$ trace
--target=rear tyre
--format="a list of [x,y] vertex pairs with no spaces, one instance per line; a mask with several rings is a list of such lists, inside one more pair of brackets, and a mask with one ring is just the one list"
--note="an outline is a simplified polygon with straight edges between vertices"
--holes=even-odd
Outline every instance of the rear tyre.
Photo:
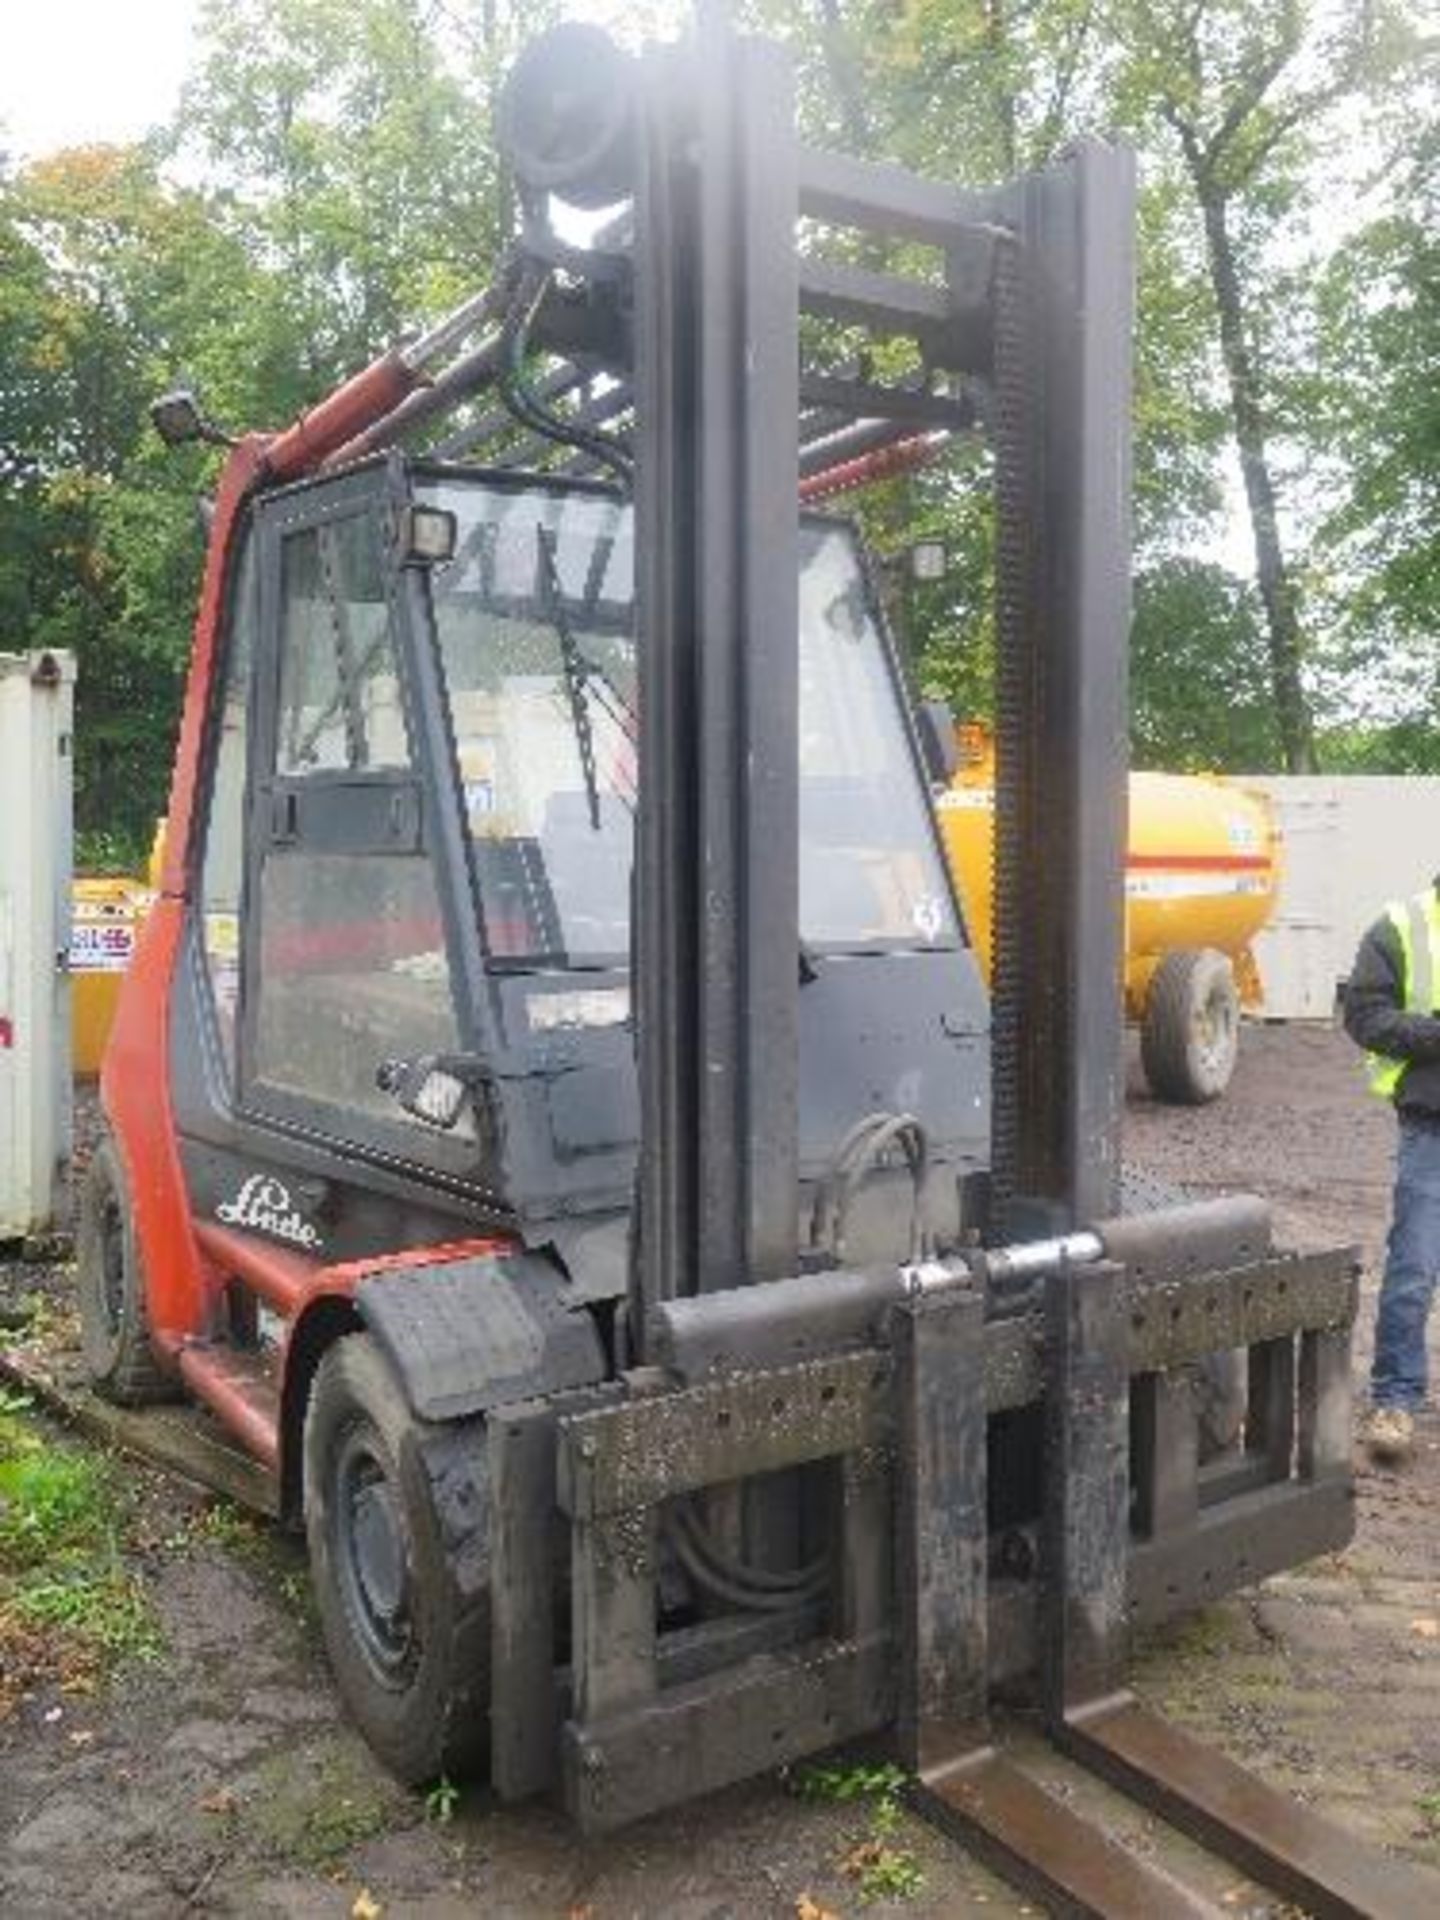
[[89,1377],[99,1394],[123,1406],[137,1406],[178,1396],[178,1384],[162,1369],[152,1345],[144,1282],[127,1186],[118,1153],[109,1139],[98,1144],[87,1171],[80,1198],[77,1244],[77,1280],[83,1351]]
[[1230,1081],[1238,1054],[1240,1006],[1232,968],[1227,956],[1213,949],[1175,951],[1162,959],[1151,981],[1141,1035],[1142,1066],[1152,1091],[1161,1101],[1184,1105],[1206,1104],[1221,1095]]
[[317,1369],[305,1425],[304,1462],[306,1527],[313,1584],[330,1662],[347,1709],[380,1759],[402,1780],[415,1786],[447,1773],[474,1773],[487,1750],[489,1689],[488,1500],[483,1425],[479,1420],[433,1426],[412,1414],[400,1384],[368,1334],[352,1334],[337,1340]]

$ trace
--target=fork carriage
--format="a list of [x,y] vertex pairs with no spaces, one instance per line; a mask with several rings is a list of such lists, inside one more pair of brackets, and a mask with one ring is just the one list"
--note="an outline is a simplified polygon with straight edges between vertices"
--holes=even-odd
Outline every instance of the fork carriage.
[[[1120,1690],[1128,1635],[1347,1542],[1351,1531],[1349,1337],[1358,1272],[1352,1252],[1274,1255],[1259,1204],[1225,1200],[1127,1218],[1053,1246],[1017,1250],[1026,1278],[999,1314],[987,1313],[992,1267],[1008,1280],[1005,1254],[899,1270],[813,1275],[661,1305],[653,1316],[652,1365],[597,1393],[496,1408],[489,1427],[493,1509],[492,1782],[508,1798],[563,1784],[567,1805],[584,1827],[608,1827],[847,1739],[899,1727],[902,1758],[920,1774],[959,1738],[984,1746],[990,1693],[1026,1683],[1053,1720],[1087,1699]],[[810,1502],[834,1518],[821,1581],[814,1565],[794,1569],[788,1605],[777,1577],[768,1611],[721,1606],[662,1630],[663,1564],[686,1540],[675,1511],[697,1502],[734,1533],[736,1483],[803,1468]],[[1243,1440],[1202,1465],[1198,1363],[1239,1348],[1249,1362]],[[564,1737],[533,1707],[555,1643],[554,1512],[568,1529],[571,1657],[554,1695]],[[1023,1422],[1043,1426],[1041,1485],[1017,1486],[1005,1463]]]

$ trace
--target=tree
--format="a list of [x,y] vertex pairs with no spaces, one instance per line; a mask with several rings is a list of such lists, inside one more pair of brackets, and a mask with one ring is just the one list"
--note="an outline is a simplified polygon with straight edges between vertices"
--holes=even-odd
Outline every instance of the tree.
[[1327,743],[1326,763],[1356,764],[1357,754],[1377,771],[1440,771],[1440,393],[1434,373],[1440,362],[1440,137],[1432,126],[1402,168],[1392,203],[1337,252],[1321,285],[1319,298],[1322,369],[1307,394],[1317,425],[1317,437],[1338,474],[1334,505],[1318,531],[1317,565],[1331,609],[1330,634],[1322,659],[1334,730]]
[[[1338,333],[1317,331],[1314,283],[1327,251],[1303,225],[1338,170],[1326,143],[1340,119],[1356,139],[1361,106],[1416,58],[1402,0],[916,0],[899,10],[871,0],[776,0],[761,12],[787,21],[801,56],[801,97],[811,137],[966,182],[1040,165],[1077,134],[1127,126],[1141,144],[1139,323],[1136,347],[1136,502],[1138,570],[1152,585],[1188,556],[1213,546],[1225,506],[1219,459],[1228,441],[1238,454],[1252,539],[1277,758],[1296,769],[1315,762],[1313,702],[1324,697],[1331,627],[1362,603],[1360,570],[1343,580],[1338,602],[1306,556],[1286,552],[1323,508],[1312,472],[1325,443],[1306,353],[1337,354]],[[941,676],[945,621],[922,632],[923,653]],[[914,490],[914,512],[934,518],[934,495]],[[956,512],[974,513],[974,490],[955,488]],[[1287,465],[1307,477],[1285,500]],[[1401,134],[1411,142],[1424,114],[1413,111]],[[1347,288],[1361,262],[1347,259],[1338,271]],[[1399,459],[1415,473],[1413,445]]]
[[[490,5],[442,51],[440,11],[413,0],[244,0],[209,10],[202,63],[172,134],[135,149],[98,148],[54,155],[0,182],[0,618],[29,645],[71,647],[78,656],[77,815],[82,854],[139,858],[163,805],[202,555],[194,498],[212,480],[217,458],[205,450],[166,451],[147,425],[148,401],[182,377],[198,386],[215,417],[236,427],[280,425],[395,338],[452,305],[489,276],[503,217],[499,176],[490,141],[487,89],[519,28],[520,9]],[[204,184],[177,185],[167,163],[179,155],[183,179]]]
[[199,552],[194,500],[210,464],[196,451],[168,458],[148,428],[145,406],[182,364],[218,376],[245,325],[256,278],[242,254],[214,225],[202,196],[164,183],[153,155],[142,149],[94,148],[53,155],[0,183],[0,333],[5,377],[0,382],[0,620],[29,647],[71,648],[78,658],[76,807],[82,850],[103,840],[130,859],[142,853],[165,798],[173,726],[196,591]]
[[1276,217],[1293,201],[1319,127],[1331,110],[1379,78],[1395,50],[1379,33],[1376,0],[1330,10],[1321,0],[1280,0],[1262,7],[1249,0],[1137,0],[1106,7],[1106,22],[1130,58],[1120,94],[1141,126],[1155,118],[1172,133],[1200,215],[1234,433],[1252,529],[1258,590],[1264,607],[1272,689],[1284,763],[1291,771],[1311,771],[1315,763],[1313,722],[1304,682],[1305,649],[1295,579],[1284,553],[1273,458],[1274,385],[1263,347],[1262,256]]
[[[763,9],[769,26],[785,25],[797,49],[806,136],[816,142],[902,163],[929,175],[979,184],[1045,165],[1078,132],[1104,130],[1111,122],[1116,55],[1099,32],[1095,0],[918,0],[900,11],[865,0],[807,0]],[[1187,541],[1204,537],[1222,505],[1215,469],[1227,422],[1212,380],[1214,323],[1193,209],[1175,169],[1150,169],[1141,187],[1136,388],[1135,498],[1138,548],[1145,563],[1156,563]],[[993,583],[993,507],[986,484],[988,464],[965,447],[946,454],[933,472],[892,483],[861,504],[862,516],[883,547],[937,534],[945,539],[952,561],[945,582],[907,594],[907,616],[921,680],[969,715],[988,717],[992,707],[993,624],[987,595]]]
[[417,324],[454,306],[489,277],[508,217],[490,123],[495,81],[523,34],[545,25],[558,9],[487,4],[475,17],[410,0],[213,0],[203,17],[200,66],[186,92],[174,135],[179,153],[224,192],[226,222],[251,255],[273,269],[283,302],[286,335],[297,358],[289,390],[271,391],[271,418],[285,418],[292,398],[310,400]]
[[1255,591],[1213,562],[1173,556],[1139,572],[1136,579],[1132,642],[1132,753],[1138,765],[1185,771],[1255,772],[1274,766],[1278,743],[1275,711],[1269,693],[1262,618]]

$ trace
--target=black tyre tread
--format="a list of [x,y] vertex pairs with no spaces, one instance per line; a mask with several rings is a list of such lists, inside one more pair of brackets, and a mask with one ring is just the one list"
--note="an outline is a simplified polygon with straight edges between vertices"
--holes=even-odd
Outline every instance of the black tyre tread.
[[[122,1407],[142,1406],[180,1397],[178,1382],[160,1364],[151,1341],[143,1275],[126,1182],[120,1158],[111,1139],[97,1143],[81,1189],[77,1243],[77,1284],[87,1364],[95,1391]],[[112,1195],[118,1204],[123,1239],[122,1322],[113,1335],[104,1324],[100,1294],[104,1287],[104,1213]]]
[[1215,949],[1201,948],[1175,951],[1162,958],[1150,985],[1141,1032],[1141,1063],[1151,1090],[1159,1100],[1178,1105],[1206,1105],[1224,1091],[1231,1074],[1215,1085],[1201,1078],[1192,1056],[1193,1016],[1198,977],[1223,971],[1238,1019],[1238,999],[1228,958]]
[[[368,1333],[343,1335],[326,1353],[316,1373],[305,1428],[305,1520],[317,1606],[333,1671],[349,1711],[382,1761],[405,1783],[419,1786],[443,1774],[475,1777],[488,1760],[490,1675],[489,1508],[482,1420],[431,1423],[414,1416],[397,1379]],[[406,1515],[444,1588],[439,1605],[444,1620],[443,1645],[429,1642],[424,1683],[402,1697],[385,1695],[352,1645],[336,1585],[330,1574],[317,1449],[335,1422],[356,1411],[369,1421],[397,1467],[397,1476],[407,1495]],[[410,1498],[419,1489],[426,1506],[420,1513]]]

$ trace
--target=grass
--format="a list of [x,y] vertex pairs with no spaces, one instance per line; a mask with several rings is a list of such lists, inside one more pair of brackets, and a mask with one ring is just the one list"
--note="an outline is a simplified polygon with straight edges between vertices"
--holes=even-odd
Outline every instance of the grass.
[[143,1587],[124,1561],[125,1530],[132,1509],[125,1484],[106,1458],[86,1448],[54,1442],[29,1421],[25,1397],[7,1393],[0,1401],[0,1718],[6,1714],[24,1692],[51,1683],[73,1690],[89,1690],[118,1660],[155,1657],[162,1647],[159,1629]]
[[900,1767],[889,1764],[803,1767],[794,1777],[793,1786],[802,1799],[863,1806],[868,1810],[868,1830],[849,1844],[840,1862],[840,1871],[853,1882],[862,1901],[912,1899],[924,1890],[925,1874],[913,1851],[894,1842],[902,1821],[901,1793],[907,1777]]

